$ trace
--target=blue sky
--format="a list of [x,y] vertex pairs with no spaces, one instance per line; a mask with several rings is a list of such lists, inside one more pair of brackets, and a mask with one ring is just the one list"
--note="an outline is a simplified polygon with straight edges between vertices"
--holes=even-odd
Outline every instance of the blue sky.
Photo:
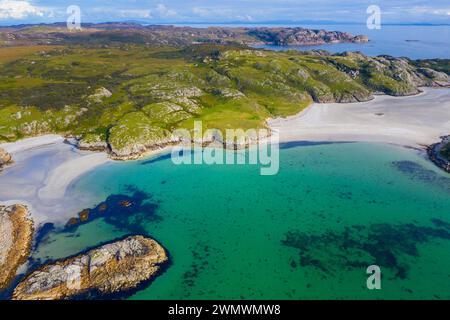
[[208,23],[233,22],[237,21],[253,23],[273,21],[311,21],[330,20],[338,22],[350,22],[365,23],[368,16],[366,10],[369,5],[378,5],[381,9],[383,23],[450,23],[450,0],[343,0],[339,1],[323,0],[190,0],[129,0],[125,1],[111,0],[5,0],[0,0],[0,24],[13,24],[41,22],[46,23],[58,21],[66,21],[68,15],[65,10],[71,5],[77,5],[81,8],[82,16],[82,22],[92,22],[138,20],[150,23],[166,23],[189,22]]

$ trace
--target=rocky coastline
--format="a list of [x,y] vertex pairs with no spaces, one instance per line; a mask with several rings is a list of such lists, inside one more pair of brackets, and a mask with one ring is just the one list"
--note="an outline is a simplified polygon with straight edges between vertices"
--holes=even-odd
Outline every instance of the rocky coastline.
[[13,279],[15,278],[18,268],[27,261],[29,255],[31,250],[33,239],[33,231],[34,233],[33,223],[29,216],[29,211],[25,206],[19,205],[13,205],[11,206],[0,206],[0,289],[4,289],[8,287]]
[[310,29],[299,27],[278,27],[274,28],[260,27],[216,27],[200,28],[184,26],[170,26],[156,25],[144,26],[139,24],[129,23],[83,24],[83,28],[90,31],[76,35],[70,32],[66,32],[65,24],[46,24],[47,29],[54,29],[55,32],[47,33],[40,31],[41,25],[32,25],[12,26],[8,28],[0,28],[0,39],[8,46],[18,45],[76,43],[87,41],[94,41],[95,35],[102,37],[112,37],[116,39],[123,38],[130,42],[143,42],[153,45],[162,45],[181,46],[199,43],[220,44],[225,44],[257,45],[261,44],[278,45],[318,45],[328,43],[338,43],[342,42],[361,43],[368,42],[369,38],[364,35],[353,35],[347,32],[331,31],[320,29]]
[[160,272],[169,259],[165,249],[155,240],[141,236],[131,236],[124,239],[100,246],[75,256],[49,263],[32,272],[23,279],[14,290],[13,300],[47,300],[68,299],[87,296],[102,296],[122,293],[134,289],[143,284],[154,279]]
[[4,149],[0,148],[0,173],[3,169],[3,168],[13,163],[12,156],[7,152]]
[[447,147],[447,149],[450,145],[450,135],[448,136],[443,136],[441,142],[432,145],[427,148],[427,153],[430,160],[434,163],[440,168],[449,173],[450,173],[450,159],[446,158],[442,153],[443,148]]

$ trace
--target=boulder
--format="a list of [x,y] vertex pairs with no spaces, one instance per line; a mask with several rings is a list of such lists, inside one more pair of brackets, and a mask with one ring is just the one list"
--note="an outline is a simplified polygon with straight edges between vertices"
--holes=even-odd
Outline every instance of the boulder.
[[139,236],[132,236],[122,240],[107,244],[72,257],[47,264],[25,277],[14,290],[13,299],[18,300],[45,300],[68,299],[90,294],[106,295],[120,293],[135,288],[144,282],[155,278],[163,265],[169,260],[167,254],[162,246],[152,239]]
[[10,206],[0,206],[0,289],[6,288],[14,278],[19,267],[26,262],[31,249],[33,237],[33,223],[29,216],[28,210],[25,206],[19,205],[14,205]]
[[0,170],[7,165],[11,164],[12,163],[12,159],[11,155],[4,150],[5,149],[0,148]]

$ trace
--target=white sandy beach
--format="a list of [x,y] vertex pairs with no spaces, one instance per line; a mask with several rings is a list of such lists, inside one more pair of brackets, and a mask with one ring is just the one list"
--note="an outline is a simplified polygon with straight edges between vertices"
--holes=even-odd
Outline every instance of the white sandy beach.
[[87,204],[90,199],[64,199],[67,189],[72,182],[82,175],[109,161],[107,154],[100,152],[91,152],[81,151],[69,145],[64,143],[64,138],[58,135],[45,135],[38,137],[31,138],[12,143],[2,144],[0,146],[12,155],[14,164],[3,171],[0,176],[0,203],[5,204],[21,203],[28,206],[36,223],[52,221],[64,221],[74,213],[68,208]]
[[[450,89],[424,89],[424,93],[416,96],[402,97],[377,96],[374,100],[362,103],[338,104],[313,104],[298,115],[287,118],[269,120],[270,128],[279,130],[280,142],[297,141],[368,141],[390,143],[413,147],[420,147],[439,141],[441,136],[450,134]],[[14,164],[0,173],[0,204],[22,203],[29,206],[36,224],[44,222],[65,222],[76,212],[102,201],[99,195],[83,195],[81,199],[74,195],[66,196],[67,188],[80,176],[110,161],[106,153],[81,151],[70,145],[64,143],[64,139],[57,135],[48,135],[0,145],[13,155]],[[168,148],[151,152],[146,156],[156,156],[160,153],[168,152]]]
[[390,143],[413,147],[420,147],[440,141],[441,136],[450,134],[450,89],[439,89],[423,88],[423,93],[419,95],[406,97],[376,96],[374,100],[362,103],[324,104],[313,104],[299,114],[288,118],[281,118],[269,120],[270,128],[279,130],[280,142],[297,141],[362,141]]

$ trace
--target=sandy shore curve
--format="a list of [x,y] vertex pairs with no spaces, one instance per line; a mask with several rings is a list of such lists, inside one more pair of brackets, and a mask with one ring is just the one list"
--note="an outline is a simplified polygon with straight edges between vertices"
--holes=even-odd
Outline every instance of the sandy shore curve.
[[421,147],[441,141],[439,137],[450,134],[450,89],[444,88],[440,89],[422,88],[423,93],[415,96],[402,97],[376,96],[374,100],[360,103],[346,103],[314,104],[310,106],[297,115],[285,118],[272,119],[268,121],[270,128],[279,130],[280,142],[299,141],[357,141],[390,143],[412,147]]
[[15,142],[2,144],[0,146],[11,154],[15,164],[7,168],[0,176],[0,203],[5,205],[19,203],[29,206],[33,219],[36,223],[59,220],[64,221],[66,217],[73,214],[69,208],[75,208],[78,203],[83,203],[75,199],[65,199],[66,191],[73,182],[81,176],[103,164],[111,161],[106,153],[98,152],[81,151],[70,145],[64,143],[64,137],[57,135],[45,135],[37,137],[29,138]]

